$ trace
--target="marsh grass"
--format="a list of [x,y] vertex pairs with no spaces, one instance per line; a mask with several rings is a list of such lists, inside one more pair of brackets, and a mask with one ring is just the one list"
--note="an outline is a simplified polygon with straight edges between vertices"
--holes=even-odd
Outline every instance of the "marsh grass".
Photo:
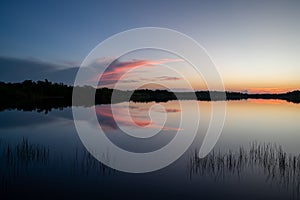
[[34,144],[30,144],[26,138],[23,138],[22,141],[14,145],[8,144],[0,140],[0,163],[1,181],[2,189],[7,189],[8,186],[13,184],[16,179],[21,176],[29,176],[31,170],[35,165],[39,164],[46,165],[49,159],[49,149],[41,145]]
[[111,174],[116,171],[108,167],[97,160],[83,147],[77,147],[73,155],[67,156],[62,153],[58,153],[50,152],[50,149],[42,145],[30,143],[25,137],[19,143],[13,144],[9,144],[2,140],[0,140],[0,190],[5,191],[8,189],[14,189],[14,185],[20,180],[25,180],[34,175],[51,174],[55,171],[67,171],[70,175],[79,177],[91,175],[92,176],[102,176],[107,174]]
[[[77,147],[76,150],[74,159],[72,163],[73,163],[73,165],[72,170],[74,174],[78,173],[86,175],[91,175],[95,176],[96,175],[100,175],[102,176],[107,174],[107,175],[111,174],[115,172],[115,170],[109,167],[108,167],[96,159],[83,147]],[[109,160],[109,156],[107,155],[104,157]]]
[[2,142],[1,144],[2,150],[1,159],[1,163],[6,165],[7,166],[8,172],[13,171],[15,172],[22,169],[26,169],[29,165],[36,163],[40,163],[47,164],[49,157],[49,149],[41,145],[34,144],[30,144],[27,139],[23,138],[21,142],[20,142],[15,145],[6,144]]
[[199,158],[197,149],[189,155],[188,169],[189,175],[191,179],[194,175],[208,176],[211,177],[216,181],[225,179],[234,176],[241,178],[245,174],[246,170],[262,170],[266,177],[266,182],[276,183],[281,187],[287,189],[290,193],[293,199],[299,197],[300,185],[300,155],[294,155],[286,153],[282,148],[282,147],[275,144],[269,144],[254,142],[250,144],[248,149],[241,147],[236,151],[229,150],[225,153],[220,151],[214,151],[202,159]]

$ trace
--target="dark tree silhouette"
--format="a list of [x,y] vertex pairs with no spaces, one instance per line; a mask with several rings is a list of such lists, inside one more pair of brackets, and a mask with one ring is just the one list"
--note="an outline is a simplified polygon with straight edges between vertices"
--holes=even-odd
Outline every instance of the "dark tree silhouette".
[[[151,90],[147,89],[131,91],[127,91],[115,90],[107,88],[102,88],[98,89],[88,86],[76,86],[76,87],[65,85],[62,83],[52,83],[46,79],[43,81],[39,81],[35,82],[31,80],[26,80],[21,83],[10,83],[0,82],[0,110],[8,109],[31,110],[43,111],[47,112],[54,108],[62,109],[66,107],[72,106],[72,96],[73,89],[79,91],[80,96],[73,104],[77,106],[91,106],[95,104],[105,104],[116,103],[124,101],[145,102],[155,101],[156,102],[165,102],[171,100],[195,100],[206,101],[231,100],[254,99],[280,99],[295,103],[300,103],[300,90],[278,94],[250,94],[235,92],[206,91],[186,92],[176,92],[176,93],[166,90]],[[86,101],[91,95],[95,95],[95,102]],[[114,92],[114,98],[111,97]]]

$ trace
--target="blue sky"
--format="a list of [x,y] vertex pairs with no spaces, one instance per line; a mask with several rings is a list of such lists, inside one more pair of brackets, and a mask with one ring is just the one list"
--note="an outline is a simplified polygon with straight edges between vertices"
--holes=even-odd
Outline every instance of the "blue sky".
[[300,49],[300,1],[230,1],[111,1],[57,1],[0,1],[0,56],[41,61],[60,65],[73,66],[80,64],[87,54],[100,42],[114,34],[133,28],[151,26],[170,28],[185,33],[193,38],[205,47],[220,70],[225,82],[234,79],[228,86],[234,89],[242,82],[245,87],[271,87],[299,87],[300,59],[299,55]]

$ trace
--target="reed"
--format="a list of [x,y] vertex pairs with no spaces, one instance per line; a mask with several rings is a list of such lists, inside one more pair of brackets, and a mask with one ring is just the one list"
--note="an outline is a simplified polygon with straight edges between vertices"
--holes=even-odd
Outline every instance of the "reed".
[[[82,175],[82,174],[87,175],[94,175],[92,176],[98,175],[102,176],[107,174],[111,174],[115,172],[115,170],[107,166],[99,161],[95,158],[83,147],[77,147],[76,150],[75,156],[73,160],[73,165],[72,170],[74,174],[78,173]],[[107,155],[105,157],[109,162],[109,156]]]
[[282,147],[275,144],[267,143],[269,144],[264,143],[252,142],[248,149],[241,147],[236,151],[228,150],[227,152],[213,151],[203,159],[198,158],[198,149],[194,150],[189,157],[188,168],[189,175],[191,179],[195,175],[207,176],[212,177],[217,181],[223,179],[234,176],[238,176],[240,178],[244,171],[249,169],[256,170],[262,170],[266,177],[266,181],[279,184],[282,187],[290,191],[293,198],[298,198],[300,189],[300,155],[294,155],[286,153],[282,148]]
[[[50,149],[42,145],[34,144],[30,143],[25,137],[19,143],[13,144],[9,144],[4,141],[0,140],[0,191],[6,191],[9,189],[14,189],[14,186],[19,180],[26,179],[34,174],[42,175],[44,173],[53,173],[53,171],[49,171],[49,169],[56,171],[64,171],[68,168],[69,173],[78,177],[87,176],[102,176],[108,174],[112,174],[116,170],[111,169],[94,158],[84,147],[79,145],[71,156],[67,156],[62,153],[58,153],[50,152]],[[109,160],[109,154],[104,157]]]

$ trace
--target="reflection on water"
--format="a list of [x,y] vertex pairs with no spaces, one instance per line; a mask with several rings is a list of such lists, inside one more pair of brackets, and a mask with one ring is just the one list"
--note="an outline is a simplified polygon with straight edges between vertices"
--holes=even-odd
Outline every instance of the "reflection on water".
[[[179,104],[177,101],[163,103],[158,107],[154,102],[144,103],[133,103],[133,102],[108,105],[95,106],[95,110],[97,115],[98,121],[96,125],[100,124],[101,128],[110,140],[119,147],[134,152],[147,152],[154,151],[161,148],[167,144],[173,139],[177,132],[181,130],[179,127],[180,123],[181,110],[179,108]],[[151,135],[151,137],[146,136]],[[147,137],[147,139],[142,138]]]
[[[236,151],[229,150],[228,152],[214,151],[201,160],[198,156],[198,149],[195,149],[194,153],[190,154],[186,165],[188,169],[190,179],[206,176],[217,182],[222,181],[233,176],[237,176],[242,181],[243,175],[246,171],[262,171],[265,177],[265,181],[271,184],[277,183],[280,187],[289,191],[292,199],[298,198],[300,190],[300,155],[287,154],[281,147],[275,144],[263,144],[256,142],[251,142],[249,149],[241,147]],[[0,191],[5,192],[11,189],[16,189],[15,184],[20,178],[29,177],[34,173],[38,166],[48,170],[53,164],[57,166],[69,166],[69,173],[73,176],[101,176],[113,174],[115,171],[99,162],[89,153],[83,148],[76,148],[75,154],[71,159],[63,157],[63,155],[53,155],[48,148],[41,145],[31,144],[27,139],[23,138],[21,142],[14,146],[9,145],[2,141],[0,146],[1,152],[0,162],[1,176],[1,186]],[[104,155],[109,159],[110,155]]]
[[230,150],[225,153],[220,151],[218,152],[214,151],[201,160],[198,156],[198,149],[190,156],[188,166],[190,177],[192,178],[197,175],[210,177],[217,181],[233,176],[243,177],[243,173],[250,169],[254,171],[262,170],[266,178],[266,182],[275,183],[279,184],[283,188],[288,189],[291,193],[293,198],[299,197],[300,187],[300,154],[296,155],[288,154],[283,151],[282,147],[275,144],[269,144],[254,142],[252,142],[248,151],[241,146],[238,151],[234,151]]
[[[40,176],[41,175],[51,169],[52,165],[56,168],[63,167],[59,170],[63,170],[65,166],[68,166],[69,172],[70,174],[80,176],[86,176],[90,175],[95,176],[101,176],[106,174],[108,175],[114,172],[114,170],[105,166],[101,163],[97,161],[94,157],[83,148],[76,148],[73,156],[66,157],[61,154],[55,154],[48,148],[42,145],[30,143],[27,138],[23,138],[21,142],[20,142],[15,145],[8,144],[4,141],[0,141],[0,160],[1,178],[0,182],[1,184],[0,191],[4,192],[16,189],[16,183],[25,178],[30,179],[28,178],[37,172]],[[108,160],[110,158],[106,155]]]
[[[226,121],[220,138],[214,150],[205,158],[201,160],[196,156],[208,126],[211,115],[211,104],[219,102],[197,102],[200,111],[201,119],[197,136],[191,147],[181,158],[171,165],[161,170],[145,174],[128,174],[113,170],[100,163],[89,154],[82,144],[76,132],[73,121],[71,107],[63,110],[53,110],[46,114],[35,112],[26,112],[13,110],[0,112],[0,190],[1,198],[8,199],[14,198],[53,199],[69,198],[74,199],[93,199],[97,198],[110,199],[130,198],[147,199],[264,199],[299,199],[300,167],[300,133],[300,104],[294,104],[283,101],[252,100],[250,101],[228,101]],[[175,135],[183,111],[188,113],[188,119],[193,118],[193,108],[190,101],[171,101],[157,104],[153,102],[149,103],[129,103],[129,112],[131,119],[126,115],[126,102],[110,105],[98,105],[94,107],[81,109],[96,109],[98,120],[96,126],[103,125],[107,137],[121,148],[135,152],[145,152],[157,149],[167,144]],[[133,138],[123,132],[118,125],[130,130],[134,127],[151,130],[162,126],[167,127],[156,135],[146,140],[139,138]],[[188,134],[194,127],[186,127],[178,134]],[[113,161],[109,154],[105,154],[105,159]],[[166,116],[165,124],[161,123]]]
[[[161,114],[165,113],[172,114],[180,114],[181,111],[179,107],[179,103],[176,101],[166,103],[162,103],[163,107],[158,107],[154,102],[144,103],[132,103],[134,102],[125,103],[106,105],[96,106],[95,109],[97,115],[99,119],[99,122],[102,128],[106,130],[116,129],[123,126],[132,127],[136,126],[141,128],[165,130],[177,131],[179,129],[174,127],[168,127],[160,122],[165,120]],[[152,115],[150,117],[150,111]]]

